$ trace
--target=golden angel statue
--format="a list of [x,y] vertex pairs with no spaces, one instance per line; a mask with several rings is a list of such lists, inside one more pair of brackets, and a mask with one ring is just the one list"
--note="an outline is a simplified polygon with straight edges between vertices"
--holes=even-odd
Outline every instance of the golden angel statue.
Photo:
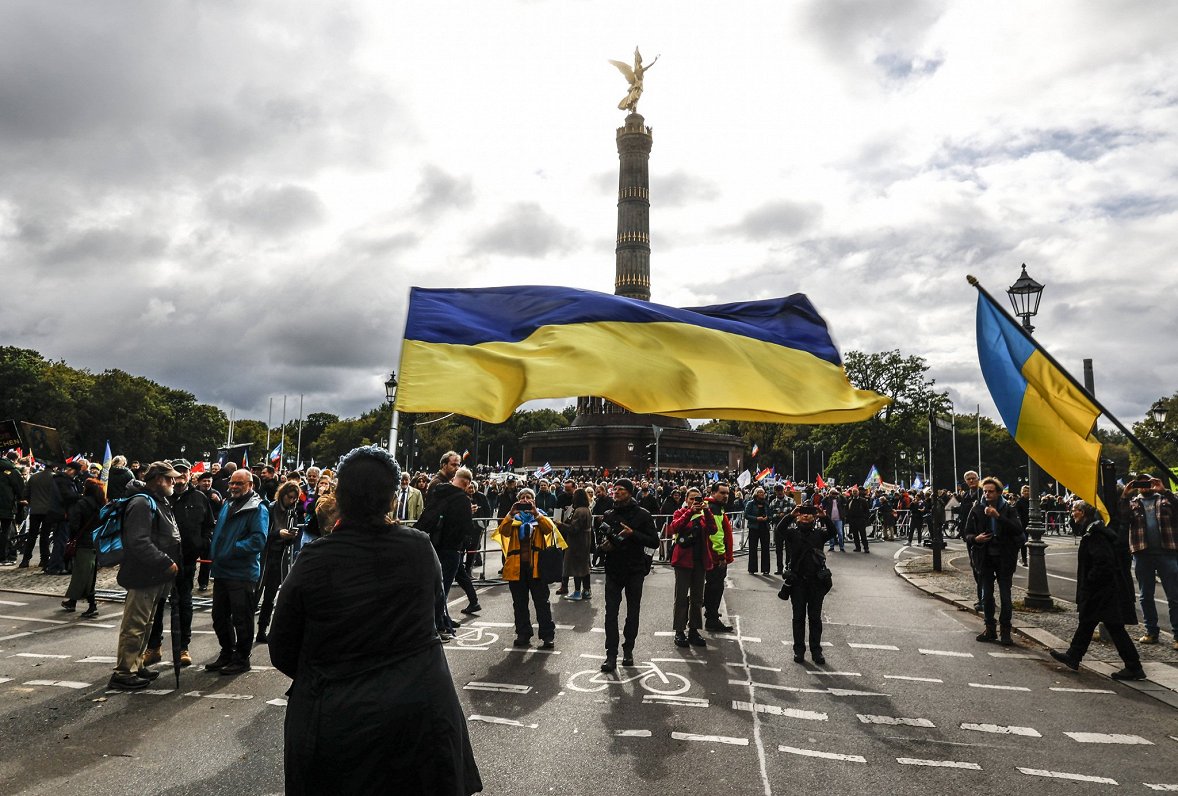
[[634,52],[634,62],[633,67],[623,62],[615,60],[608,60],[628,79],[630,87],[628,93],[619,104],[617,108],[634,113],[639,99],[643,91],[643,78],[645,71],[652,67],[658,59],[659,55],[647,65],[643,65],[642,57],[637,46]]

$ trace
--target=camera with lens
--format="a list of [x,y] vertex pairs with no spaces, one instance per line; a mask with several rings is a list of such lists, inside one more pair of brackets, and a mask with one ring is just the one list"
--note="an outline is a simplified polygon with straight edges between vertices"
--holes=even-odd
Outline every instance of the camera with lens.
[[602,540],[598,547],[600,552],[606,553],[616,551],[621,545],[624,539],[609,524],[603,521],[597,528]]

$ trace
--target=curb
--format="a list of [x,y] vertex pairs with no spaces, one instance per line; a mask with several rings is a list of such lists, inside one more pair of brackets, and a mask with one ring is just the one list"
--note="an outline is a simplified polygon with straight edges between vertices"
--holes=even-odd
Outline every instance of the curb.
[[[980,618],[982,614],[975,609],[972,602],[945,591],[927,587],[909,574],[901,570],[901,562],[897,561],[893,568],[895,573],[916,589]],[[1020,623],[1016,620],[1012,624],[1012,632],[1045,648],[1066,650],[1070,642],[1064,640],[1047,630],[1032,624]],[[1120,684],[1162,702],[1171,707],[1178,709],[1178,693],[1151,679],[1140,681],[1114,681]],[[1111,674],[1119,669],[1113,665],[1099,661],[1085,662],[1081,661],[1081,668],[1111,680]],[[921,560],[922,558],[908,559],[906,561]],[[1054,660],[1048,660],[1051,664],[1056,665]]]

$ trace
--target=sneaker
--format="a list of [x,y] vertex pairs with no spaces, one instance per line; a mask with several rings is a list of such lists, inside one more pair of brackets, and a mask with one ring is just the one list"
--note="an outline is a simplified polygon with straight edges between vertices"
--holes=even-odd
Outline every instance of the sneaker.
[[623,653],[623,657],[621,663],[622,667],[633,667],[635,663],[632,653]]
[[136,673],[137,676],[150,682],[155,680],[160,676],[160,672],[141,667]]
[[513,642],[513,646],[518,648],[529,647],[530,645],[530,638],[526,638],[516,637]]
[[1056,650],[1050,650],[1049,652],[1052,658],[1074,671],[1078,671],[1079,667],[1079,662],[1070,657],[1067,653],[1060,652]]
[[1140,664],[1136,668],[1127,667],[1111,674],[1112,679],[1123,681],[1138,681],[1147,679],[1147,676]]
[[691,645],[701,647],[707,647],[707,641],[699,634],[698,630],[693,630],[687,635],[687,640]]
[[183,649],[180,653],[178,659],[181,667],[186,667],[191,666],[193,662],[190,654],[187,649]]
[[476,602],[469,605],[465,608],[460,611],[462,613],[468,615],[478,614],[477,613],[482,610],[479,603]]
[[582,593],[582,600],[586,600],[590,599],[591,595],[591,591],[589,589],[585,589]]
[[824,656],[821,651],[815,651],[810,654],[814,663],[820,665],[826,665],[826,660]]
[[232,662],[232,655],[222,652],[216,659],[203,665],[206,671],[219,671]]
[[108,686],[109,689],[121,691],[133,691],[140,690],[147,687],[151,681],[140,677],[136,674],[124,672],[116,672],[111,676]]
[[247,672],[251,670],[251,666],[248,659],[237,659],[224,666],[220,671],[221,676],[232,676]]
[[90,619],[98,617],[99,613],[96,606],[92,606],[78,616],[82,619]]
[[256,636],[255,643],[258,644],[268,644],[268,636],[266,630],[259,630]]
[[74,612],[76,607],[76,602],[73,600],[64,600],[61,602],[62,610],[65,612]]
[[147,667],[162,661],[161,647],[148,647],[143,654],[142,667]]
[[734,631],[734,627],[724,623],[718,619],[705,621],[705,629],[714,632],[722,632],[729,633]]
[[993,642],[998,640],[998,636],[994,627],[988,627],[981,633],[976,636],[976,641],[981,642]]
[[539,648],[541,650],[555,650],[555,645],[554,640],[549,640],[542,643]]
[[1158,643],[1158,635],[1155,633],[1146,633],[1137,639],[1137,643],[1144,645],[1153,645]]
[[795,652],[793,656],[794,662],[799,664],[804,663],[804,652]]
[[579,601],[583,600],[581,591],[575,591],[570,595],[566,599],[570,601]]
[[689,642],[685,633],[681,631],[676,631],[674,638],[674,642],[677,647],[684,648],[689,647]]

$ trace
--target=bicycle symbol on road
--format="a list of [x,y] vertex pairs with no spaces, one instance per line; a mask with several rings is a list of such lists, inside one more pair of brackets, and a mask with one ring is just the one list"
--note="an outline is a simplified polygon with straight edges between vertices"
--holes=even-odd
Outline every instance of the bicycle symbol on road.
[[497,643],[499,639],[499,635],[483,627],[473,627],[466,629],[461,629],[455,634],[454,639],[457,646],[462,647],[488,648]]
[[575,673],[568,680],[567,687],[573,690],[583,692],[596,692],[604,690],[612,685],[621,685],[637,681],[643,688],[652,693],[666,695],[678,695],[690,690],[691,683],[685,676],[672,672],[664,672],[653,661],[635,667],[626,674],[612,675],[593,670],[587,670]]

